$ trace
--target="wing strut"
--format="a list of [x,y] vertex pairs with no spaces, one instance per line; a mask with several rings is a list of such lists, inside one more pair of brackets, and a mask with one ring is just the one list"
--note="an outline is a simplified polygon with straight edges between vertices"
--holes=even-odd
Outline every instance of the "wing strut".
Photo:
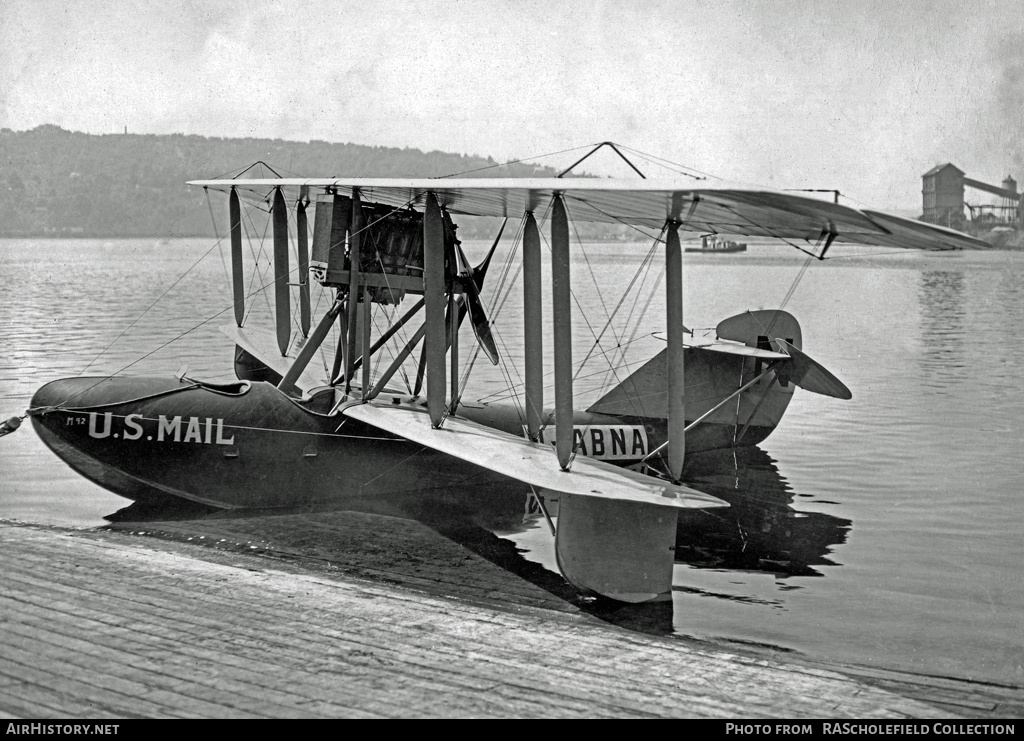
[[[334,386],[338,385],[342,377],[342,373],[347,366],[344,363],[347,347],[348,325],[347,313],[348,299],[345,298],[338,320],[339,328],[338,336],[332,368],[330,376],[330,384]],[[342,297],[339,292],[337,299],[342,301]]]
[[[455,414],[458,408],[459,398],[458,355],[459,308],[456,295],[453,290],[448,296],[447,316],[449,320],[447,329],[449,333],[447,343],[450,348],[450,400],[448,408],[448,414]],[[467,294],[465,303],[469,303]],[[472,279],[468,282],[473,283]]]
[[666,299],[668,342],[666,365],[668,369],[668,462],[670,479],[677,483],[681,478],[685,460],[685,414],[684,397],[683,290],[682,252],[678,232],[680,223],[671,220],[667,225],[666,260]]
[[572,456],[574,430],[573,421],[572,340],[569,236],[567,213],[562,197],[556,194],[553,200],[551,230],[553,323],[556,447],[559,466],[564,471],[568,471]]
[[[348,288],[347,317],[348,328],[347,349],[345,355],[345,392],[347,396],[351,391],[357,340],[359,333],[359,298],[363,292],[360,285],[361,251],[362,234],[364,223],[360,192],[353,188],[351,200],[352,214],[350,221],[349,251],[350,279]],[[362,311],[367,311],[369,306],[364,306]]]
[[322,318],[311,336],[307,340],[296,358],[278,385],[278,388],[287,393],[293,393],[294,385],[314,355],[320,347],[341,311],[343,303],[337,300]]
[[288,280],[289,268],[287,221],[287,208],[280,187],[275,189],[272,209],[274,256],[274,273],[276,330],[278,346],[282,356],[287,355],[290,336],[290,301]]
[[528,436],[531,441],[538,443],[544,402],[543,395],[543,352],[541,258],[540,236],[533,213],[527,211],[523,239],[523,296],[525,387],[525,407]]
[[419,327],[405,346],[396,356],[389,367],[379,379],[373,389],[363,398],[367,400],[375,398],[381,393],[387,384],[423,338],[426,332],[426,322]]
[[371,317],[372,305],[367,291],[363,287],[362,294],[363,299],[359,315],[360,331],[359,347],[362,354],[361,377],[361,390],[364,396],[370,385],[371,357],[369,352],[371,344]]
[[446,372],[445,361],[447,339],[445,321],[445,309],[444,228],[443,217],[436,197],[432,192],[427,194],[423,220],[424,240],[424,286],[426,335],[425,340],[428,410],[432,427],[439,428],[445,415]]
[[238,327],[242,326],[244,317],[245,301],[243,280],[242,247],[241,222],[239,199],[236,191],[233,186],[230,191],[229,204],[229,218],[232,264],[232,276],[234,300],[234,318]]
[[310,291],[309,278],[309,261],[308,238],[306,209],[308,201],[307,189],[302,189],[296,207],[296,227],[299,279],[300,321],[300,328],[304,337],[308,337],[311,324]]
[[643,179],[647,177],[617,148],[613,142],[606,141],[599,144],[555,177],[561,178],[575,168],[579,164],[595,153],[604,146],[608,146],[624,161]]
[[[418,313],[424,307],[424,299],[420,298],[399,320],[390,326],[371,346],[365,356],[370,357],[382,347]],[[363,357],[355,358],[353,365],[353,370],[358,369],[363,361]]]

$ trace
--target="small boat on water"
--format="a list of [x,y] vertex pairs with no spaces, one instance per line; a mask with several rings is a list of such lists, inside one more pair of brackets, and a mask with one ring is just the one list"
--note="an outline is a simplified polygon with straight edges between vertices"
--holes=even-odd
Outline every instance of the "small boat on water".
[[703,235],[701,238],[701,248],[687,248],[685,252],[706,253],[726,253],[745,252],[747,249],[747,244],[721,238],[717,235]]

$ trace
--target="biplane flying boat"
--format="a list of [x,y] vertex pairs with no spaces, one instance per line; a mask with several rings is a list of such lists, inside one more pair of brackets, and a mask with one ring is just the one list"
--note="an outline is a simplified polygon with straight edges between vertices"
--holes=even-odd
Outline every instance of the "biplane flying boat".
[[[565,579],[585,592],[630,602],[665,599],[671,588],[677,509],[728,506],[682,482],[686,452],[756,444],[777,426],[796,387],[844,400],[852,396],[844,384],[804,352],[799,323],[786,311],[752,311],[722,320],[713,339],[699,341],[684,327],[681,232],[805,240],[819,258],[836,242],[927,249],[971,249],[989,246],[964,234],[924,223],[785,193],[673,181],[594,179],[415,179],[274,178],[198,180],[190,184],[228,193],[235,324],[225,330],[235,345],[235,383],[207,383],[182,373],[165,377],[110,376],[52,381],[38,390],[27,413],[44,442],[78,473],[121,496],[141,501],[180,498],[228,509],[292,506],[393,492],[471,484],[476,490],[516,482],[548,512],[557,501],[556,556]],[[574,219],[656,229],[666,268],[665,348],[583,411],[574,408],[569,215]],[[482,352],[496,364],[499,354],[481,295],[491,255],[470,266],[455,231],[460,215],[521,219],[525,382],[521,405],[465,402],[458,378],[459,324],[468,316]],[[276,331],[245,328],[240,201],[268,210],[273,227]],[[544,399],[541,234],[537,218],[549,213],[554,374],[553,408]],[[291,212],[296,226],[302,338],[291,342],[288,223]],[[333,303],[312,327],[308,275],[328,290]],[[376,336],[372,313],[413,298],[406,312]],[[395,390],[394,375],[421,348],[415,388]],[[331,372],[320,377],[309,362],[334,332]],[[387,345],[392,347],[389,364],[369,362]],[[310,254],[306,211],[315,206]],[[422,310],[419,328],[398,338]]]

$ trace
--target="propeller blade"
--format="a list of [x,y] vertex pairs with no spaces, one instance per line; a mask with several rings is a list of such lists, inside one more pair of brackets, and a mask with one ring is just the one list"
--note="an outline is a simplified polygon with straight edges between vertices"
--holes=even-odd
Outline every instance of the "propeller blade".
[[492,257],[500,240],[508,220],[507,216],[503,221],[498,233],[490,249],[485,257],[477,267],[472,272],[473,277],[476,282],[478,287],[482,287],[484,278],[490,263]]
[[778,377],[808,391],[831,397],[847,400],[852,399],[852,392],[835,376],[820,364],[785,340],[776,338],[775,342],[780,350],[790,355],[790,360],[783,362],[776,371]]
[[[479,294],[479,289],[482,284],[492,256],[500,239],[505,223],[503,222],[501,229],[490,250],[482,262],[476,268],[469,272],[470,279],[463,282],[465,303],[476,339],[492,364],[497,365],[499,361],[499,357],[490,327],[490,323]],[[455,247],[458,259],[462,265],[468,266],[468,261],[459,244],[455,242]],[[460,311],[460,320],[462,315]]]
[[[473,334],[476,335],[476,340],[492,365],[498,365],[498,348],[495,344],[495,339],[490,332],[490,321],[480,299],[480,288],[476,280],[483,281],[483,274],[486,270],[486,265],[482,263],[484,267],[483,271],[473,270],[468,280],[463,280],[463,289],[470,321],[473,326]],[[463,265],[467,262],[460,246],[456,244],[455,248]],[[483,263],[490,261],[489,253]]]
[[421,349],[420,356],[417,368],[417,373],[413,393],[414,396],[419,396],[425,375],[426,363],[426,349],[425,344]]
[[[472,315],[474,333],[481,347],[494,365],[498,364],[498,355],[488,321],[479,296],[479,289],[482,285],[492,257],[496,249],[508,220],[506,218],[502,224],[492,246],[483,260],[473,269],[469,268],[466,256],[456,242],[456,258],[471,278],[463,300],[460,296],[457,320],[460,326],[467,313]],[[421,351],[413,394],[418,395],[422,387],[426,364],[425,351]],[[451,337],[447,329],[450,325],[450,318],[446,311],[446,336]]]
[[470,281],[470,291],[466,294],[468,311],[470,315],[473,330],[478,342],[490,361],[492,365],[498,365],[499,357],[490,327],[490,323],[487,317],[474,281]]

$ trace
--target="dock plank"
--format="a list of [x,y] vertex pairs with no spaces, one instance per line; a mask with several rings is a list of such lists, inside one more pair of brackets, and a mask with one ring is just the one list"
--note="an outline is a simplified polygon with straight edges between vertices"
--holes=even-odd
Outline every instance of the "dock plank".
[[[941,687],[947,702],[928,703],[902,693],[898,675],[852,677],[819,665],[625,630],[599,621],[576,606],[413,523],[383,516],[347,517],[352,533],[336,535],[321,516],[304,543],[271,540],[304,527],[303,520],[259,519],[167,525],[158,539],[153,530],[73,530],[0,522],[0,558],[10,566],[0,583],[0,714],[16,717],[611,717],[940,718],[998,713],[998,704],[953,681]],[[416,559],[385,553],[392,539],[419,553]],[[376,542],[368,553],[358,550],[369,538]]]

